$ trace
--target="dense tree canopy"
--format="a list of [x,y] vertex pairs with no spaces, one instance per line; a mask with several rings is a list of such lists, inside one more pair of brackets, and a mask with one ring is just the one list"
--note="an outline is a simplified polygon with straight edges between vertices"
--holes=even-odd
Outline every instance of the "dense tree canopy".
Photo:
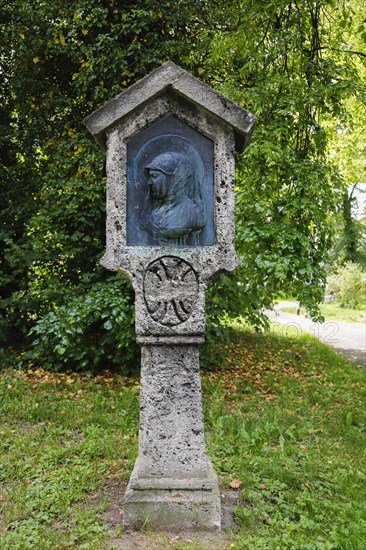
[[[37,353],[55,353],[71,362],[66,350],[104,338],[104,351],[95,361],[113,361],[113,340],[131,318],[125,297],[133,298],[129,284],[121,278],[121,309],[126,313],[123,323],[117,313],[108,313],[107,297],[114,294],[115,277],[97,265],[104,248],[104,157],[81,124],[85,116],[169,58],[256,114],[259,123],[250,146],[237,163],[237,247],[243,263],[234,275],[222,277],[209,293],[210,315],[213,321],[219,310],[239,312],[257,325],[261,324],[260,308],[271,304],[281,290],[295,294],[315,315],[326,282],[327,256],[337,212],[348,196],[349,186],[365,178],[365,134],[366,33],[362,0],[308,0],[301,2],[262,0],[236,0],[228,3],[195,0],[171,2],[128,0],[12,0],[0,6],[1,43],[0,48],[0,170],[2,201],[0,235],[1,336],[4,344],[22,340],[40,318],[31,338],[47,336]],[[106,299],[96,300],[93,315],[86,306],[83,320],[81,311],[95,284]]]
[[198,1],[183,3],[57,0],[53,2],[17,0],[2,4],[0,17],[3,41],[0,47],[2,112],[1,139],[2,222],[0,232],[0,249],[3,325],[4,329],[24,333],[32,322],[66,300],[67,293],[82,285],[87,289],[92,282],[105,279],[108,275],[96,263],[102,253],[104,237],[104,190],[103,155],[87,133],[82,121],[87,114],[169,58],[178,62],[190,63],[190,51],[194,49],[207,7]]
[[[211,71],[215,73],[217,86],[258,116],[258,124],[252,143],[240,163],[238,171],[238,217],[237,224],[238,246],[243,258],[241,273],[253,305],[270,303],[280,289],[298,296],[304,305],[316,312],[314,305],[321,300],[327,270],[326,253],[330,246],[335,213],[350,183],[344,168],[352,164],[355,155],[343,148],[343,167],[331,158],[331,151],[337,131],[365,123],[365,25],[361,15],[361,3],[321,1],[302,2],[238,2],[224,28],[218,31],[211,49]],[[359,137],[365,158],[365,131]],[[357,175],[365,180],[365,160]],[[350,103],[358,107],[358,112],[351,112]]]

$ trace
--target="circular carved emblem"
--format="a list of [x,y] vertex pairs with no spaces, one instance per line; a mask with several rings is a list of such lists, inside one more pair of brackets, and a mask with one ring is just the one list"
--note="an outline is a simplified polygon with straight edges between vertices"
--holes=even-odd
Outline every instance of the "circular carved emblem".
[[163,325],[172,326],[180,324],[186,321],[190,316],[197,298],[198,292],[198,278],[192,266],[187,262],[181,258],[170,256],[166,256],[156,260],[149,265],[145,272],[144,285],[144,297],[148,312],[154,320]]

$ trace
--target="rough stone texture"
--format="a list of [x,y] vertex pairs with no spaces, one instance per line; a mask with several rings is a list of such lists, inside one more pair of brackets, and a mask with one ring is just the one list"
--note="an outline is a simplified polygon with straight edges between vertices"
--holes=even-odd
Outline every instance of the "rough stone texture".
[[208,463],[204,450],[204,436],[199,368],[199,353],[198,346],[190,345],[151,345],[142,347],[141,369],[140,420],[139,445],[140,451],[138,473],[139,477],[158,478],[165,477],[174,479],[203,478],[207,476]]
[[[212,256],[215,263],[209,276],[213,275],[218,266],[222,269],[232,269],[236,259],[233,243],[234,237],[234,171],[235,165],[234,158],[235,142],[233,133],[231,129],[211,118],[207,118],[204,111],[197,110],[194,106],[180,102],[177,98],[168,93],[154,100],[129,119],[108,133],[107,148],[107,249],[103,259],[103,264],[110,269],[118,270],[124,263],[126,270],[131,271],[134,264],[135,256],[139,258],[154,251],[157,247],[147,247],[145,251],[140,247],[126,246],[126,177],[127,149],[126,142],[144,129],[171,113],[181,120],[209,137],[215,144],[215,213],[215,247],[201,247],[206,254],[201,258],[201,262],[209,263],[208,257]],[[192,253],[200,247],[179,249],[183,254]],[[171,251],[171,247],[158,247],[162,249],[166,248]],[[220,253],[225,257],[219,258]]]
[[169,484],[165,484],[163,478],[159,487],[155,490],[149,486],[140,489],[132,488],[134,477],[133,471],[129,487],[126,492],[124,507],[125,512],[124,519],[124,525],[125,529],[138,530],[145,526],[154,529],[166,530],[178,532],[185,530],[219,531],[221,527],[221,517],[220,498],[217,480],[212,480],[213,488],[206,489],[203,483],[199,486],[188,489],[173,487]]
[[124,118],[147,102],[149,102],[163,92],[170,86],[183,97],[191,102],[196,103],[221,120],[226,121],[235,131],[237,142],[237,150],[243,150],[249,141],[255,125],[255,117],[250,113],[226,97],[206,85],[169,60],[157,69],[152,72],[87,117],[85,122],[89,130],[101,145],[105,149],[105,138],[107,130],[119,124]]
[[176,326],[188,320],[193,310],[198,297],[198,276],[190,264],[182,259],[174,256],[167,256],[154,261],[146,268],[145,273],[143,288],[144,297],[147,309],[151,317],[160,324],[170,326]]
[[[125,273],[131,278],[135,292],[137,340],[142,347],[142,356],[139,455],[127,489],[124,508],[124,526],[135,530],[146,524],[154,528],[172,530],[187,529],[220,530],[220,499],[217,478],[205,451],[199,368],[199,344],[203,342],[205,329],[205,291],[212,277],[218,272],[232,270],[239,263],[234,248],[234,194],[235,150],[240,151],[247,144],[254,127],[255,117],[172,63],[168,62],[85,119],[87,127],[102,146],[107,148],[107,228],[106,251],[100,263],[108,269]],[[213,142],[214,204],[214,244],[195,246],[127,246],[127,154],[128,142],[146,130],[155,135],[154,124],[171,115]]]
[[[206,112],[182,101],[168,91],[164,96],[160,96],[115,128],[108,132],[107,147],[107,235],[106,252],[101,261],[106,268],[123,272],[129,275],[134,285],[136,296],[136,331],[139,336],[205,335],[205,310],[204,291],[215,273],[232,270],[239,263],[234,248],[234,179],[235,163],[234,159],[235,141],[232,129],[219,121],[207,116]],[[126,246],[126,183],[127,141],[146,127],[171,113],[212,139],[215,144],[214,158],[215,202],[215,242],[213,246],[178,248],[168,246],[150,247]],[[193,310],[188,320],[176,326],[163,325],[155,321],[148,312],[143,289],[144,276],[147,265],[165,256],[178,257],[189,263],[198,275],[199,293]]]
[[141,372],[139,455],[126,492],[124,510],[124,524],[126,528],[137,529],[146,521],[153,528],[180,530],[189,528],[207,530],[220,529],[220,498],[216,475],[205,453],[204,434],[199,366],[198,345],[142,345]]
[[201,529],[189,530],[185,528],[177,530],[166,528],[163,533],[148,528],[147,522],[144,529],[136,531],[124,528],[122,535],[116,535],[121,522],[121,518],[124,514],[124,497],[126,488],[121,480],[113,479],[107,482],[97,494],[93,495],[94,501],[102,504],[108,502],[103,514],[103,520],[107,527],[107,547],[116,550],[160,550],[170,546],[183,548],[184,547],[212,550],[222,550],[233,543],[233,533],[238,527],[235,523],[233,513],[233,507],[238,505],[240,496],[239,491],[225,491],[222,495],[222,527],[223,533],[205,531]]

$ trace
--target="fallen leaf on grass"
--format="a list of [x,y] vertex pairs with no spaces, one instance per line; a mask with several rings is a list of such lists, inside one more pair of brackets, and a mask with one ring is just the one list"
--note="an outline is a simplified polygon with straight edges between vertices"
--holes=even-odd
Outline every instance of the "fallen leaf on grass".
[[279,396],[275,394],[273,394],[267,395],[269,394],[265,395],[265,397],[266,401],[271,402],[276,400],[279,399],[280,396]]
[[231,481],[230,486],[233,489],[239,489],[242,484],[243,483],[239,480],[235,479]]

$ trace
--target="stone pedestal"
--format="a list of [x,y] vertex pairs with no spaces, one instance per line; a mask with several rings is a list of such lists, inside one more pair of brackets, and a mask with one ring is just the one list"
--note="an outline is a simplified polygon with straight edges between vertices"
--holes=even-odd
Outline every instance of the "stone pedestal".
[[135,293],[137,339],[142,348],[139,453],[127,490],[124,508],[124,526],[135,530],[146,524],[156,529],[177,530],[187,529],[220,530],[220,499],[217,477],[205,452],[199,365],[199,346],[205,338],[205,291],[215,273],[233,270],[239,264],[234,247],[234,205],[235,151],[240,153],[248,143],[255,124],[255,117],[227,98],[213,90],[173,63],[167,62],[93,113],[85,120],[87,127],[107,154],[107,218],[106,251],[100,263],[108,269],[125,273],[132,281]]
[[220,499],[217,477],[205,452],[201,389],[199,369],[199,345],[142,345],[141,379],[139,453],[127,490],[124,508],[124,524],[126,528],[137,529],[146,523],[153,528],[164,528],[172,530],[191,529],[211,530],[220,528]]

